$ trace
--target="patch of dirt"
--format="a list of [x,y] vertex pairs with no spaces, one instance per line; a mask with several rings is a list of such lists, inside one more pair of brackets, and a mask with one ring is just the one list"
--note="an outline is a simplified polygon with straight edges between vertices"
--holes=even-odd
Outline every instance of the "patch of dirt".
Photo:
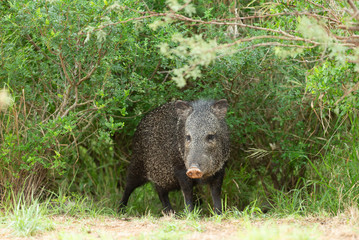
[[[298,218],[258,220],[224,220],[220,221],[212,220],[179,220],[175,218],[167,217],[156,219],[140,219],[136,218],[126,219],[122,219],[106,217],[92,218],[78,218],[62,216],[56,216],[51,219],[54,224],[55,229],[51,231],[37,234],[29,239],[127,239],[131,238],[152,239],[166,238],[171,239],[191,239],[195,240],[200,239],[209,240],[216,239],[250,239],[258,235],[257,239],[277,239],[275,236],[280,236],[278,239],[293,239],[299,234],[304,234],[310,239],[331,239],[346,240],[359,239],[359,225],[355,222],[351,222],[347,219],[338,217],[334,218]],[[12,234],[10,229],[0,226],[0,239],[20,240],[30,238],[24,238],[16,237]]]

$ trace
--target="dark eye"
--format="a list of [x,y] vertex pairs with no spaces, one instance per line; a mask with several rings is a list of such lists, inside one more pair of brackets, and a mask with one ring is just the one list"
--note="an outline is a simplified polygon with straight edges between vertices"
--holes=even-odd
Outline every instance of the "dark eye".
[[186,135],[185,137],[187,142],[190,142],[191,140],[191,136],[190,135]]
[[207,135],[207,140],[210,141],[214,141],[216,137],[215,136],[214,134],[211,134]]

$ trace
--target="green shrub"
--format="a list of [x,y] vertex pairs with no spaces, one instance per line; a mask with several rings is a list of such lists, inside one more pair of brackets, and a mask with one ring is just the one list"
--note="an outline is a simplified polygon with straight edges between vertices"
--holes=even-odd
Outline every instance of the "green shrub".
[[[12,107],[0,111],[0,201],[22,194],[29,201],[33,195],[45,195],[46,190],[63,189],[85,195],[89,199],[102,202],[115,210],[125,183],[125,173],[131,154],[131,138],[141,118],[148,112],[163,103],[177,99],[192,100],[200,98],[227,98],[231,104],[227,120],[231,130],[232,150],[223,189],[229,206],[243,210],[254,201],[258,207],[268,208],[281,201],[292,206],[292,212],[308,205],[314,193],[326,195],[325,189],[340,189],[328,183],[329,172],[336,170],[338,183],[347,179],[346,171],[334,168],[333,156],[338,155],[353,162],[353,166],[342,162],[339,166],[352,169],[350,180],[343,188],[347,191],[353,187],[357,147],[352,144],[356,138],[355,126],[356,120],[357,96],[346,91],[357,85],[355,64],[341,61],[354,54],[347,48],[337,49],[334,41],[321,31],[322,37],[312,31],[305,31],[306,27],[321,30],[321,23],[292,14],[256,19],[250,18],[240,20],[253,28],[237,27],[235,36],[229,26],[209,24],[222,18],[272,13],[277,14],[320,9],[307,2],[296,2],[296,6],[285,3],[261,1],[193,1],[178,13],[193,17],[193,21],[173,20],[156,16],[169,11],[164,1],[66,1],[0,1],[0,87],[8,88],[14,100]],[[283,28],[295,37],[311,39],[323,45],[301,50],[293,50],[287,47],[268,47],[269,39],[258,39],[263,35],[276,36]],[[156,198],[150,185],[136,192],[132,200],[139,212],[154,211],[159,208],[157,199],[149,208],[142,203]],[[197,193],[206,203],[212,201],[208,189],[199,187]],[[309,42],[291,41],[274,39],[279,45],[294,44],[301,49]],[[181,194],[174,193],[171,197],[175,207],[184,208]],[[231,44],[236,39],[251,38],[255,39],[225,48],[220,44]],[[349,157],[340,149],[346,147],[350,153]],[[328,44],[328,51],[322,47],[326,40]],[[338,28],[336,34],[346,34]],[[265,28],[275,30],[266,33]],[[319,16],[326,15],[317,10]],[[171,1],[173,7],[178,1]],[[346,7],[342,4],[335,7]]]

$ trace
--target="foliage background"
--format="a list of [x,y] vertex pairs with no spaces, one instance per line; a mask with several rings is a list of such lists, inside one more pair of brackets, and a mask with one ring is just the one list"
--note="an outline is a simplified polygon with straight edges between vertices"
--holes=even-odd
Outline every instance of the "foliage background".
[[[254,205],[264,211],[280,209],[284,212],[323,211],[334,213],[358,202],[356,186],[358,181],[357,78],[356,56],[357,52],[353,29],[357,21],[352,1],[333,3],[325,1],[227,1],[223,0],[182,2],[173,1],[127,0],[118,2],[109,0],[89,1],[0,1],[0,84],[11,93],[13,104],[0,112],[0,205],[10,204],[19,194],[29,200],[33,197],[60,196],[65,190],[69,200],[83,195],[116,210],[125,182],[125,175],[131,152],[131,138],[138,123],[145,113],[166,102],[177,99],[192,100],[200,98],[227,99],[230,103],[228,121],[231,131],[232,152],[222,192],[228,205],[242,210]],[[134,192],[130,203],[136,212],[159,212],[160,203],[150,184]],[[212,202],[207,188],[199,188],[197,192],[204,203]],[[184,208],[180,193],[172,193],[171,197],[176,209]]]

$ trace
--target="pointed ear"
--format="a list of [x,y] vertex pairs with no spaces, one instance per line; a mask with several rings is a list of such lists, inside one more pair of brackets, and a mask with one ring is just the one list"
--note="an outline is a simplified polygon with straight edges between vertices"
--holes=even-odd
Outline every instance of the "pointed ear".
[[221,119],[225,118],[228,108],[228,103],[226,99],[223,99],[216,101],[211,107],[214,114],[220,119]]
[[193,109],[191,105],[188,102],[180,100],[177,100],[175,103],[175,108],[177,113],[180,118],[184,120],[192,113]]

